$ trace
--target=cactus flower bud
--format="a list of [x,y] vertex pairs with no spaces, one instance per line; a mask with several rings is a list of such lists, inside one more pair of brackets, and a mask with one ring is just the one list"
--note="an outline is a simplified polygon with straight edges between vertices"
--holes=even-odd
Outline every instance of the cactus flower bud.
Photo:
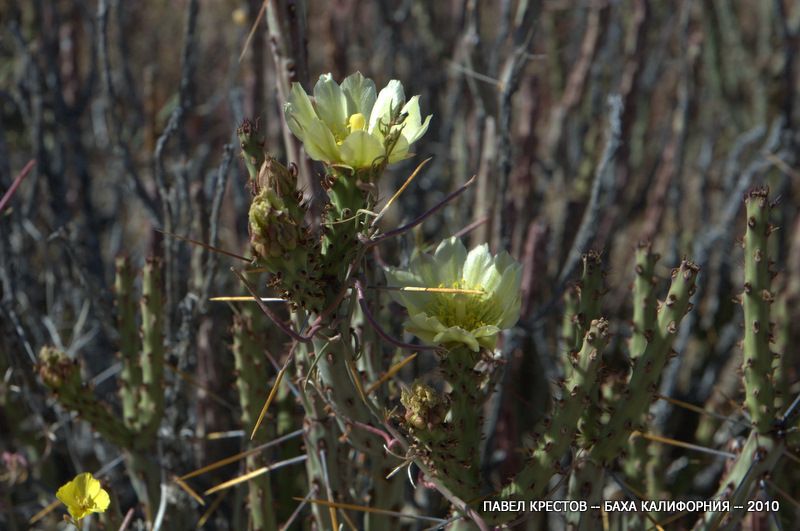
[[401,396],[401,402],[406,409],[405,419],[409,426],[417,430],[425,430],[438,425],[443,422],[448,410],[448,405],[446,397],[438,393],[431,387],[420,382],[415,382],[411,390],[402,389]]
[[290,214],[283,199],[274,191],[268,188],[262,190],[252,202],[249,213],[249,221],[251,237],[251,243],[256,254],[263,258],[275,258],[283,256],[286,252],[294,250],[297,246],[300,235],[299,228]]

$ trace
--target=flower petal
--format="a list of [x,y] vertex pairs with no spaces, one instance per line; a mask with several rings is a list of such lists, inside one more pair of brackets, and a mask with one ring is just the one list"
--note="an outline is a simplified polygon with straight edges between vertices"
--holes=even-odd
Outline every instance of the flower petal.
[[284,115],[288,126],[294,135],[303,142],[304,140],[304,132],[309,128],[311,123],[317,116],[311,103],[310,99],[300,84],[295,82],[292,85],[288,101],[284,106]]
[[446,327],[435,317],[422,313],[410,314],[404,326],[408,332],[416,336],[425,342],[431,344],[436,344],[440,343],[436,339],[437,335],[446,330]]
[[107,491],[101,489],[97,495],[93,499],[94,504],[93,509],[96,512],[103,512],[107,510],[110,504],[110,497]]
[[341,156],[334,137],[331,131],[320,119],[315,117],[311,121],[308,128],[304,130],[304,137],[299,137],[303,142],[304,147],[309,157],[315,160],[335,163],[341,161]]
[[77,503],[77,497],[76,488],[77,486],[75,481],[70,481],[64,485],[59,488],[56,494],[57,499],[58,499],[67,506],[69,507]]
[[450,327],[437,334],[434,338],[434,343],[441,344],[462,343],[467,345],[472,351],[476,352],[480,350],[480,345],[476,337],[471,333],[459,327]]
[[405,97],[402,85],[399,80],[391,80],[379,93],[370,114],[369,125],[369,131],[382,139],[383,135],[380,130],[379,123],[388,124],[391,119],[391,113],[392,109],[397,110],[405,103]]
[[382,143],[376,138],[365,131],[353,131],[345,140],[340,147],[341,159],[343,163],[356,168],[362,168],[371,166],[376,159],[384,155],[384,149]]
[[333,133],[336,138],[343,139],[347,134],[346,122],[349,115],[346,115],[346,109],[347,105],[345,97],[340,87],[333,79],[331,74],[325,74],[320,76],[314,88],[315,108],[318,115]]
[[411,144],[417,140],[426,132],[432,115],[427,116],[424,123],[422,123],[419,102],[419,95],[415,95],[409,100],[403,108],[402,112],[408,114],[405,122],[404,120],[401,135]]
[[514,326],[519,321],[521,305],[521,297],[517,296],[516,298],[510,301],[501,301],[506,305],[503,312],[502,317],[498,325],[502,330]]
[[477,286],[485,289],[486,287],[482,282],[486,273],[493,267],[493,260],[488,248],[488,244],[482,244],[470,250],[466,257],[463,269],[463,277],[466,285],[471,286]]
[[398,139],[389,156],[389,163],[391,164],[410,157],[412,155],[409,151],[409,143],[402,134],[398,138]]
[[451,287],[462,280],[463,268],[467,255],[466,249],[461,241],[458,237],[451,237],[442,241],[437,248],[434,254],[434,259],[438,269],[438,275],[441,283],[446,287]]
[[370,116],[376,100],[376,88],[374,82],[370,79],[364,77],[359,71],[345,78],[341,86],[342,91],[345,97],[347,106],[346,113],[348,117],[357,113],[362,113],[366,118]]
[[[388,293],[392,299],[406,308],[409,314],[420,313],[428,303],[430,299],[428,294],[416,292],[393,291],[393,290]],[[392,287],[424,287],[422,280],[416,275],[411,272],[395,269],[386,269],[385,273],[388,285]]]
[[89,473],[86,473],[81,476],[88,476],[85,479],[85,496],[91,498],[95,497],[101,490],[101,483],[96,479]]

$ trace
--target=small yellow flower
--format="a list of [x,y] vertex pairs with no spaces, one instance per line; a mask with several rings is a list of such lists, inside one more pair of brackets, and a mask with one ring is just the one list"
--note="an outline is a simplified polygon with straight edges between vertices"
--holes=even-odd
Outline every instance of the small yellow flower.
[[92,513],[99,512],[105,512],[110,504],[110,500],[108,492],[101,488],[101,483],[93,477],[91,473],[83,473],[78,475],[71,481],[64,485],[57,491],[56,495],[59,500],[66,505],[73,520],[78,521]]
[[388,163],[393,163],[412,156],[408,148],[427,131],[431,116],[422,119],[418,96],[413,96],[407,102],[402,84],[396,80],[392,80],[378,93],[374,82],[357,72],[346,78],[339,86],[330,74],[321,75],[310,97],[298,83],[294,83],[284,110],[286,121],[293,134],[302,141],[306,151],[312,159],[332,164],[343,164],[357,169],[369,167],[377,160],[387,155],[384,134],[391,121],[394,113],[399,110],[402,121],[391,126],[391,132],[399,133],[396,143],[388,155]]

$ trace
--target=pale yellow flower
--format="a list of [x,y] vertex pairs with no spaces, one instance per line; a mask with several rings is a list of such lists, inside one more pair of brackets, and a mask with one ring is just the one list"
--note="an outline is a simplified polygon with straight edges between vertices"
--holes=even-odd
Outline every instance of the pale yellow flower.
[[110,502],[110,498],[108,492],[102,489],[100,482],[93,477],[91,473],[83,473],[78,475],[71,481],[64,485],[57,491],[56,495],[59,500],[66,505],[71,516],[76,522],[82,519],[92,513],[98,513],[105,512],[109,506]]
[[429,344],[451,347],[460,342],[476,352],[482,347],[494,350],[499,332],[513,326],[519,319],[521,300],[520,293],[521,265],[504,252],[496,256],[491,255],[486,244],[481,245],[468,252],[458,238],[453,237],[443,241],[432,256],[419,254],[410,264],[408,270],[390,269],[386,273],[390,286],[401,287],[451,288],[459,290],[470,290],[470,293],[401,291],[392,291],[393,298],[407,309],[409,316],[405,326],[407,330]]
[[335,82],[330,74],[321,75],[314,88],[312,100],[299,83],[293,83],[288,102],[284,106],[285,117],[290,130],[302,141],[306,151],[312,159],[328,163],[343,164],[357,169],[369,167],[377,160],[387,155],[384,135],[392,119],[392,112],[400,111],[401,121],[391,127],[390,132],[400,132],[397,142],[388,155],[388,162],[393,163],[411,156],[409,149],[427,130],[431,116],[422,121],[418,96],[414,96],[406,102],[403,86],[398,80],[392,80],[378,94],[373,81],[358,72],[346,78],[340,85]]

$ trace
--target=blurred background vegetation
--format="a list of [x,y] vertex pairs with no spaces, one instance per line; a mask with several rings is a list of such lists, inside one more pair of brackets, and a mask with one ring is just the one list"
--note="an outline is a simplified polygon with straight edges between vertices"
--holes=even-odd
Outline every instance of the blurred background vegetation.
[[[607,274],[603,314],[616,318],[609,371],[623,371],[636,242],[648,239],[662,256],[655,274],[664,279],[684,255],[702,265],[694,309],[681,326],[676,357],[662,376],[661,394],[739,418],[741,309],[731,300],[741,289],[742,194],[753,185],[766,183],[780,200],[772,221],[781,228],[771,240],[778,295],[774,349],[785,355],[782,404],[798,393],[800,297],[800,129],[800,5],[793,1],[479,0],[273,0],[259,20],[262,1],[0,0],[0,190],[6,191],[29,159],[36,164],[0,216],[0,528],[22,529],[78,471],[101,471],[125,510],[136,503],[115,447],[57,404],[35,375],[38,349],[51,344],[81,361],[84,378],[115,410],[119,343],[113,299],[115,258],[124,254],[139,268],[151,254],[163,259],[167,358],[166,412],[159,434],[158,458],[174,509],[193,527],[206,510],[169,479],[241,450],[249,428],[240,422],[231,343],[231,308],[207,302],[210,296],[243,293],[228,267],[236,261],[155,231],[159,229],[204,241],[239,254],[249,254],[246,216],[251,194],[234,129],[246,118],[259,121],[272,156],[297,163],[307,198],[318,195],[320,168],[306,159],[283,125],[282,101],[292,80],[310,90],[319,74],[331,72],[338,81],[357,69],[383,86],[389,79],[401,79],[408,95],[421,94],[423,115],[433,114],[430,131],[415,146],[418,157],[394,167],[379,187],[390,196],[423,157],[434,159],[383,220],[386,228],[411,220],[475,174],[478,181],[464,196],[378,258],[394,264],[414,245],[435,244],[444,236],[462,232],[473,244],[488,241],[494,250],[505,248],[524,263],[522,320],[503,343],[508,360],[501,391],[491,404],[489,448],[499,477],[519,468],[520,448],[551,400],[548,382],[559,377],[561,296],[577,276],[581,252],[600,250]],[[725,460],[664,446],[664,487],[671,496],[713,493]],[[737,434],[735,423],[697,429],[703,417],[660,400],[652,409],[655,432],[724,449]],[[207,529],[244,529],[242,487],[208,513]],[[446,506],[433,494],[407,498],[423,514],[441,514]],[[236,474],[237,463],[202,477],[194,487],[201,491]],[[298,473],[289,467],[273,474],[273,485],[292,484]],[[800,498],[798,474],[789,468],[785,495]],[[280,358],[283,338],[269,331],[266,345]],[[60,518],[52,512],[34,524],[50,530]],[[289,407],[289,425],[301,428],[301,414]]]

